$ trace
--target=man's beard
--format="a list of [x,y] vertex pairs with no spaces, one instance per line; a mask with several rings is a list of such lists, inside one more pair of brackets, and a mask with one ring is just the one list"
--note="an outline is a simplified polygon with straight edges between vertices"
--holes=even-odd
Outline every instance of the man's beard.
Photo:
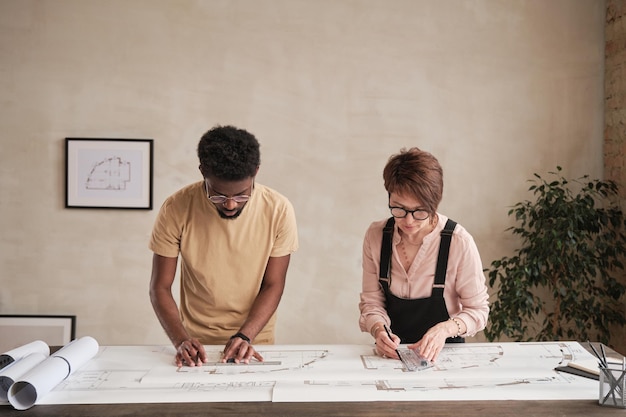
[[224,219],[232,220],[237,218],[242,212],[245,207],[244,205],[242,208],[236,211],[234,215],[228,215],[224,214],[222,210],[219,209],[217,210],[220,217]]

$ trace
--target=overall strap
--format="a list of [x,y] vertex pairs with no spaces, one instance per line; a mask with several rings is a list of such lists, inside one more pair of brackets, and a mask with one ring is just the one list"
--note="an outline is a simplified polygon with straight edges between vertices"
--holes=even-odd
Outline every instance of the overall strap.
[[380,265],[379,276],[381,283],[384,282],[389,283],[391,275],[390,274],[391,264],[392,244],[392,240],[394,229],[395,220],[391,216],[383,229],[382,243],[380,257]]
[[444,228],[441,232],[441,240],[439,250],[432,295],[443,296],[449,252],[450,245],[453,232],[457,224],[454,220],[448,219]]

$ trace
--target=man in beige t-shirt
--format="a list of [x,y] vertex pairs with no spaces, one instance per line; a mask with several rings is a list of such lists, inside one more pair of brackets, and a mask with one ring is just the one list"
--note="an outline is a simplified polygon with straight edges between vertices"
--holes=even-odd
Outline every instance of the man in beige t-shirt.
[[[158,318],[177,351],[176,365],[200,365],[208,360],[203,345],[212,344],[225,344],[223,361],[248,362],[252,357],[263,360],[251,343],[269,344],[274,342],[275,313],[282,295],[291,253],[298,248],[296,222],[293,207],[285,197],[273,190],[254,181],[260,165],[259,142],[247,131],[230,126],[217,126],[203,135],[198,146],[199,168],[205,180],[187,186],[170,196],[163,204],[156,219],[149,246],[154,253],[150,293],[151,302]],[[179,257],[180,261],[180,310],[173,297],[172,289]]]

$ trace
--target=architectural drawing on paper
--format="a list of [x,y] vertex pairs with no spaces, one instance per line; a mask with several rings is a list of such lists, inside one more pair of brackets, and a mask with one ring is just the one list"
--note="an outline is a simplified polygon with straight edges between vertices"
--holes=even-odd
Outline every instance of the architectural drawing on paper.
[[192,392],[212,392],[235,391],[239,391],[243,392],[251,390],[270,390],[275,386],[276,382],[274,381],[243,381],[241,382],[213,383],[186,383],[179,386],[182,389]]
[[430,391],[480,389],[487,389],[496,390],[499,388],[513,387],[521,385],[538,385],[560,384],[567,381],[555,374],[551,376],[522,377],[506,376],[487,379],[479,377],[473,378],[443,378],[434,383],[432,379],[416,380],[411,381],[407,380],[376,380],[376,386],[377,390],[382,391],[420,391],[425,392]]
[[[447,346],[441,353],[434,366],[434,370],[440,371],[450,369],[485,368],[497,366],[497,361],[503,357],[504,353],[502,346],[497,344],[491,345],[480,345],[468,343],[458,347],[451,345]],[[361,355],[362,362],[365,369],[377,370],[384,369],[394,369],[405,370],[401,361],[391,360],[382,358],[373,353],[370,355]]]
[[125,389],[135,389],[141,387],[140,383],[141,379],[147,371],[119,369],[112,369],[108,370],[88,370],[84,371],[78,370],[72,378],[62,381],[55,389],[55,391],[79,391],[98,390],[107,391],[120,389],[121,386]]
[[543,399],[597,398],[597,381],[557,372],[553,369],[570,361],[594,358],[577,342],[564,342],[510,343],[471,343],[445,346],[434,367],[416,372],[405,371],[400,360],[386,359],[376,356],[371,345],[313,345],[265,346],[260,351],[265,361],[249,364],[224,364],[220,363],[222,346],[206,346],[210,362],[200,367],[176,367],[173,360],[175,352],[171,346],[123,346],[103,347],[95,358],[60,384],[40,401],[47,404],[116,402],[203,401],[211,402],[234,401],[272,401],[281,402],[421,400],[434,401],[440,400]]
[[[146,370],[130,370],[118,369],[116,370],[98,370],[78,371],[73,378],[64,381],[55,387],[55,391],[62,392],[96,391],[137,390],[145,389],[147,387],[141,383],[142,379],[148,371]],[[150,389],[156,392],[173,390],[180,391],[211,392],[229,390],[238,390],[265,389],[273,387],[275,383],[274,381],[236,381],[232,382],[211,382],[201,383],[197,382],[183,383],[174,383],[151,387]]]
[[177,369],[177,374],[202,374],[221,375],[244,374],[259,374],[298,370],[307,368],[312,366],[318,361],[322,360],[328,356],[328,349],[315,350],[295,349],[293,350],[276,350],[266,351],[258,350],[264,359],[262,362],[251,360],[249,364],[237,364],[221,363],[221,352],[217,351],[207,351],[208,361],[201,367],[182,367]]
[[502,345],[496,344],[486,346],[482,345],[466,344],[464,347],[452,345],[443,350],[435,365],[436,370],[460,369],[477,368],[487,368],[497,366],[499,360],[503,359],[504,355],[504,351]]
[[[474,368],[480,368],[501,367],[503,362],[521,360],[510,353],[506,356],[503,344],[478,344],[452,345],[448,345],[441,353],[435,366],[435,370],[458,370]],[[552,367],[558,366],[566,364],[574,358],[578,353],[573,349],[581,345],[564,342],[537,342],[523,345],[524,355],[532,358],[539,363],[550,363]],[[507,363],[506,366],[512,365]]]
[[112,190],[116,191],[125,190],[127,184],[131,179],[131,163],[117,156],[113,156],[105,159],[94,164],[94,165],[87,177],[85,184],[85,188],[89,190]]
[[453,376],[448,378],[421,378],[422,374],[416,373],[415,379],[389,379],[368,381],[324,380],[309,380],[303,381],[303,386],[310,388],[322,388],[330,390],[336,390],[348,387],[352,389],[374,389],[380,392],[441,392],[455,390],[465,390],[488,389],[495,393],[500,388],[514,387],[520,385],[552,385],[556,387],[567,384],[575,379],[571,377],[563,377],[558,374],[532,377],[503,376],[488,379],[478,376],[474,378],[457,378]]
[[404,366],[400,360],[391,360],[386,358],[382,358],[374,353],[361,356],[361,361],[364,369],[373,371],[375,370],[392,369],[403,370]]

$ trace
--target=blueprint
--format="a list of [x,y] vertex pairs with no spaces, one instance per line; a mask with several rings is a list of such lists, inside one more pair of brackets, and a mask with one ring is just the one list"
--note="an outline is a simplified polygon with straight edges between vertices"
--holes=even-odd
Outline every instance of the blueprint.
[[169,346],[101,346],[97,355],[36,403],[41,404],[197,402],[267,401],[298,402],[347,401],[528,400],[579,399],[598,399],[598,381],[555,371],[555,367],[565,365],[570,361],[588,360],[594,357],[577,342],[539,342],[535,343],[473,343],[446,345],[433,367],[415,372],[405,371],[401,361],[376,357],[372,345],[288,345],[256,346],[265,361],[246,364],[222,364],[219,357],[224,346],[205,346],[210,361],[202,367],[176,367],[174,363],[175,350]]

